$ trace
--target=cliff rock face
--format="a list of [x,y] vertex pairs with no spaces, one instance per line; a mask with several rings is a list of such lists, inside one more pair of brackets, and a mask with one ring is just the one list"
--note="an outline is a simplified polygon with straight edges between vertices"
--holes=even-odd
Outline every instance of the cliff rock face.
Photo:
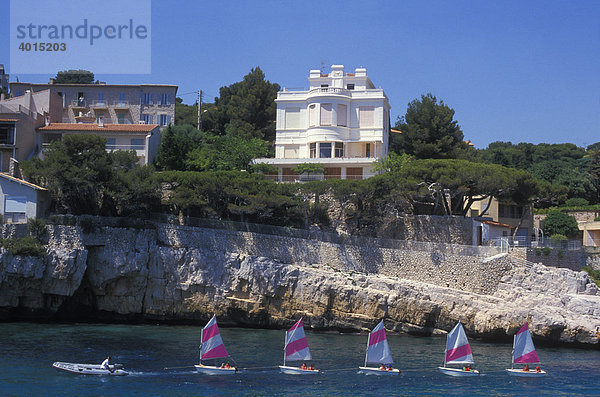
[[[379,319],[386,318],[386,325],[394,330],[422,334],[438,333],[451,329],[459,319],[469,334],[486,338],[508,338],[527,320],[536,338],[556,342],[598,344],[595,328],[600,325],[600,293],[586,273],[537,265],[525,266],[512,265],[506,254],[488,258],[470,257],[474,262],[464,269],[459,266],[460,256],[423,251],[423,256],[434,260],[422,262],[431,269],[453,269],[453,288],[446,287],[448,280],[437,275],[409,277],[414,270],[402,263],[386,263],[391,259],[398,261],[415,258],[374,248],[367,256],[365,248],[336,260],[330,254],[331,248],[351,253],[342,247],[316,246],[309,242],[290,241],[286,248],[282,239],[278,247],[273,237],[233,232],[160,227],[155,230],[114,229],[108,228],[84,235],[78,227],[53,227],[49,232],[49,254],[43,258],[14,257],[6,252],[0,253],[0,307],[6,320],[26,313],[53,318],[57,313],[74,319],[84,315],[92,318],[96,315],[164,320],[205,321],[215,312],[222,323],[268,327],[285,327],[302,314],[305,324],[316,329],[361,330],[372,327]],[[325,263],[315,261],[328,257]],[[366,266],[375,261],[377,266]]]

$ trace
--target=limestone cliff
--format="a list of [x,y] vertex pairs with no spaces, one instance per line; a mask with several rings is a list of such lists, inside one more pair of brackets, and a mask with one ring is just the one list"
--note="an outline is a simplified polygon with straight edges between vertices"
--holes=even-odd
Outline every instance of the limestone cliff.
[[375,247],[350,247],[304,240],[237,232],[158,225],[156,229],[131,229],[105,228],[84,234],[79,227],[49,226],[48,241],[49,254],[45,258],[15,257],[3,251],[0,255],[0,307],[4,319],[22,318],[27,315],[37,318],[98,319],[146,319],[166,321],[201,321],[216,313],[223,324],[268,327],[285,327],[302,314],[306,325],[321,330],[363,330],[373,326],[378,319],[386,317],[386,325],[394,330],[422,334],[438,333],[452,328],[457,320],[463,321],[468,334],[485,338],[508,338],[527,320],[537,340],[598,345],[595,328],[600,325],[600,293],[585,273],[536,265],[532,266],[514,265],[506,255],[489,256],[486,252],[432,251],[423,246],[400,249],[383,249]]

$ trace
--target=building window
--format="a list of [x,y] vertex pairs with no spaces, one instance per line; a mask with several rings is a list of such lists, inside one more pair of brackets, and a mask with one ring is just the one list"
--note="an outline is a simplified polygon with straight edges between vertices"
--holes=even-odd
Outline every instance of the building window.
[[117,113],[117,120],[118,124],[125,124],[125,114],[123,113]]
[[332,125],[332,104],[321,104],[320,109],[321,107],[320,118],[320,125],[323,126],[328,126]]
[[79,107],[85,106],[85,97],[83,92],[78,92],[77,99],[77,106],[81,106]]
[[165,114],[159,114],[158,117],[159,125],[162,126],[168,126],[170,123],[170,116]]
[[14,144],[14,126],[12,125],[0,125],[0,144]]
[[153,122],[153,115],[151,114],[141,114],[141,120],[144,121],[145,124],[152,124]]
[[310,158],[316,158],[317,156],[316,157],[317,150],[316,143],[310,143],[309,147],[310,151],[309,149],[310,154]]
[[366,143],[365,146],[365,157],[370,158],[371,156],[371,145],[370,143]]
[[125,105],[126,102],[125,97],[126,99],[125,94],[124,92],[120,92],[118,96],[118,105]]
[[322,158],[331,158],[331,151],[332,153],[331,143],[320,143],[319,148],[319,157]]
[[171,103],[171,94],[160,94],[159,103],[161,105],[170,105]]
[[130,149],[133,150],[144,150],[144,139],[142,138],[132,138],[130,142]]
[[101,117],[103,122],[104,120],[104,112],[100,112],[96,111],[95,114],[96,112],[96,123],[99,124],[100,124],[100,123]]
[[114,138],[107,138],[106,141],[106,150],[116,150],[116,139]]
[[316,106],[315,104],[311,104],[310,106],[309,104],[309,126],[312,127],[317,125],[317,121]]
[[347,126],[347,105],[343,104],[338,104],[337,107],[337,125],[340,126]]
[[374,107],[372,106],[366,106],[364,107],[359,107],[359,126],[360,128],[367,127],[373,127],[374,125]]
[[141,104],[144,105],[152,105],[153,103],[153,94],[151,93],[145,93],[141,94]]
[[327,84],[321,84],[321,86],[319,87],[323,88],[327,88],[330,86]]
[[334,155],[337,159],[338,158],[344,157],[344,146],[342,142],[335,142],[335,148]]
[[6,221],[12,223],[19,223],[25,221],[26,214],[26,210],[27,198],[24,196],[10,196],[6,195],[4,206],[5,204],[4,212]]
[[97,104],[100,105],[104,105],[104,93],[102,92],[98,92],[98,97]]
[[300,128],[300,108],[286,108],[285,111],[285,128],[288,129],[296,129]]
[[355,84],[351,84],[349,83],[346,88],[348,89],[346,90],[354,90],[355,86]]

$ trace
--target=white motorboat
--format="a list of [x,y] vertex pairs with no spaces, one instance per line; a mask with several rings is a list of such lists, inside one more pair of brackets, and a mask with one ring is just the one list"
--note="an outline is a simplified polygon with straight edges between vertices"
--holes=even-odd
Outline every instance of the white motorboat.
[[[367,375],[385,376],[392,375],[400,375],[401,371],[398,369],[394,369],[390,366],[393,362],[391,351],[388,344],[383,321],[382,319],[379,324],[369,333],[365,358],[365,363],[363,367],[359,367],[359,373]],[[380,367],[368,367],[368,363],[375,363],[380,364]]]
[[312,375],[320,373],[318,369],[287,366],[285,361],[310,361],[312,358],[307,342],[301,317],[286,333],[284,351],[284,362],[282,366],[279,366],[281,372],[285,374],[296,375]]
[[[512,364],[510,369],[506,369],[509,375],[523,377],[539,377],[546,376],[547,372],[543,370],[538,366],[533,370],[529,368],[528,364],[540,363],[528,326],[527,321],[522,328],[515,334],[513,342]],[[525,366],[521,369],[514,369],[514,363],[523,364]]]
[[[480,374],[479,370],[472,369],[471,365],[474,364],[472,353],[465,331],[460,322],[458,322],[456,326],[448,333],[443,367],[437,367],[443,374],[456,377],[462,377],[479,376]],[[464,368],[457,368],[447,367],[446,364],[455,364],[464,365]]]
[[87,375],[102,375],[123,376],[128,375],[127,371],[123,370],[123,366],[121,364],[117,364],[109,365],[110,370],[105,369],[99,364],[68,363],[66,362],[54,362],[52,365],[54,368],[68,372]]
[[229,364],[218,366],[204,365],[201,360],[206,360],[224,358],[228,358],[229,355],[225,348],[216,320],[216,314],[211,319],[202,330],[201,336],[200,363],[194,366],[198,372],[208,375],[234,375],[238,370],[234,367],[230,367]]

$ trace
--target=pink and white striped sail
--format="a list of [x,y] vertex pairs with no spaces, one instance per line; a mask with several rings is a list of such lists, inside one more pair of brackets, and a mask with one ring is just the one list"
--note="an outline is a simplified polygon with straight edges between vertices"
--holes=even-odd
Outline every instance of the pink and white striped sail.
[[369,363],[392,364],[393,362],[390,349],[387,340],[383,320],[369,333],[369,334],[365,364]]
[[311,354],[307,342],[303,326],[302,319],[300,319],[286,332],[284,361],[286,360],[290,361],[301,360],[312,360]]
[[524,325],[517,333],[514,337],[513,350],[513,363],[538,363],[540,362],[535,349],[529,330],[527,321]]
[[201,359],[209,359],[229,357],[220,334],[215,314],[202,330],[201,344]]
[[474,363],[470,346],[466,335],[461,323],[459,321],[456,326],[451,330],[447,337],[445,360],[445,364],[472,364]]

